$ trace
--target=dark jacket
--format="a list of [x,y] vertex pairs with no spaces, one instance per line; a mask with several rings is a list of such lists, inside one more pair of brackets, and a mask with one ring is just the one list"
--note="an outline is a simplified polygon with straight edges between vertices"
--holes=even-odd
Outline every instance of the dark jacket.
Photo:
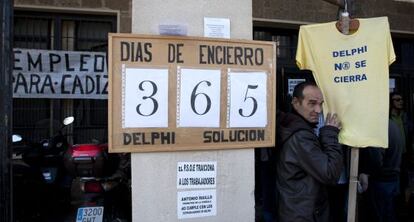
[[[403,143],[403,153],[411,149],[412,144],[412,140],[413,126],[412,122],[408,116],[406,112],[402,112],[400,115],[402,123],[402,127],[404,132],[405,141]],[[391,120],[395,121],[394,120],[399,117],[395,115],[390,112],[390,120]],[[398,122],[394,122],[397,126],[397,127],[400,126],[396,123]]]
[[398,181],[400,172],[401,159],[403,150],[403,139],[401,135],[400,129],[396,123],[391,119],[389,121],[388,137],[388,141],[389,145],[387,149],[370,147],[370,148],[361,149],[360,155],[360,159],[361,165],[359,171],[370,175],[370,181],[385,182]]
[[325,185],[330,184],[334,184],[338,181],[343,165],[342,149],[338,141],[338,136],[339,130],[335,127],[329,126],[325,126],[320,129],[319,138],[315,135],[314,130],[309,123],[299,116],[295,114],[280,114],[278,132],[281,147],[278,147],[277,164],[276,169],[277,173],[276,184],[278,195],[278,218],[280,222],[323,221],[329,221],[329,211],[327,193]]

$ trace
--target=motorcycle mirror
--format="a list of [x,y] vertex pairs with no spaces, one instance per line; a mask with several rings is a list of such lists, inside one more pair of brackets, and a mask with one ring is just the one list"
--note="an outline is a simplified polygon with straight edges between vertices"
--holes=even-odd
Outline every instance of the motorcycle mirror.
[[18,142],[22,141],[22,137],[20,135],[14,134],[12,136],[12,142],[15,143],[13,142]]
[[63,121],[63,124],[66,126],[74,122],[74,117],[72,116],[68,116],[70,117],[66,117]]

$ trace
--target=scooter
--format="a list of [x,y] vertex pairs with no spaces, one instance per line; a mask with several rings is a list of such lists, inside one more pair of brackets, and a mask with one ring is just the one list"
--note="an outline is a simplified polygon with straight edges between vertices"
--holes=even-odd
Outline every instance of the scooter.
[[72,218],[68,218],[68,221],[85,222],[130,221],[131,217],[130,192],[130,177],[128,171],[130,168],[130,160],[127,154],[121,155],[108,153],[108,148],[107,144],[92,143],[94,144],[81,144],[72,146],[66,153],[64,159],[64,163],[67,170],[74,178],[72,182],[71,191]]
[[13,186],[12,190],[13,194],[13,217],[15,222],[30,221],[42,221],[41,216],[43,202],[42,201],[41,194],[44,190],[44,180],[39,168],[30,165],[25,162],[22,155],[29,151],[31,148],[24,139],[20,135],[14,134],[12,137],[12,160],[13,182]]
[[42,174],[47,184],[53,184],[62,182],[62,177],[64,176],[63,157],[64,152],[70,147],[66,135],[63,134],[63,129],[74,122],[74,117],[68,117],[63,120],[63,125],[58,131],[55,135],[50,138],[41,140],[37,145],[37,149],[39,149],[42,155],[40,166],[41,168]]
[[74,117],[68,117],[63,120],[63,125],[56,134],[49,138],[43,139],[39,142],[22,141],[21,137],[17,135],[14,136],[16,142],[13,145],[13,183],[14,189],[15,215],[16,221],[54,221],[58,220],[61,213],[65,211],[65,206],[69,206],[69,198],[68,194],[71,180],[65,172],[63,165],[63,154],[70,146],[62,130],[74,121]]

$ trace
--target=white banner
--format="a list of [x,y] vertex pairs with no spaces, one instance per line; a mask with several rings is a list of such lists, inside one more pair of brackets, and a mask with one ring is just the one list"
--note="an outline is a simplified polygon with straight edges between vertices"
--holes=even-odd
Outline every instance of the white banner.
[[62,51],[27,49],[14,48],[14,55],[13,84],[13,98],[47,98],[70,99],[107,99],[108,89],[108,81],[106,53],[100,52]]

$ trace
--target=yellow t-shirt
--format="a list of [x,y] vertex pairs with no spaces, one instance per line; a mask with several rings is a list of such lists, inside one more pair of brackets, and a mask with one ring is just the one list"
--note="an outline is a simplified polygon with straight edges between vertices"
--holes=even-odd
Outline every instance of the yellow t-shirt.
[[357,31],[350,35],[344,35],[337,30],[334,22],[301,26],[299,34],[296,61],[299,68],[311,70],[318,85],[323,93],[325,101],[323,107],[325,115],[329,112],[337,113],[342,123],[342,129],[339,135],[340,143],[355,147],[364,147],[371,146],[388,148],[389,76],[389,65],[396,60],[387,17],[377,17],[379,18],[359,19],[360,25]]

